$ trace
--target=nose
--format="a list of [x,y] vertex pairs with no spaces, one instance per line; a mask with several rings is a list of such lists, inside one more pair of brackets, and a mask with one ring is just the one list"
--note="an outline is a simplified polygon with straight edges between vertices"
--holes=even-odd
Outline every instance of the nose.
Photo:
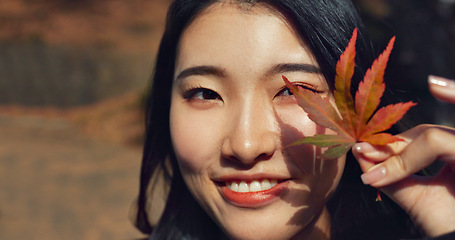
[[277,144],[278,139],[276,131],[277,127],[277,123],[272,103],[267,103],[267,101],[256,101],[252,99],[237,105],[231,109],[229,119],[231,120],[229,126],[226,130],[226,136],[222,143],[221,152],[223,158],[236,161],[245,165],[250,165],[258,161],[268,159],[275,153],[278,143]]

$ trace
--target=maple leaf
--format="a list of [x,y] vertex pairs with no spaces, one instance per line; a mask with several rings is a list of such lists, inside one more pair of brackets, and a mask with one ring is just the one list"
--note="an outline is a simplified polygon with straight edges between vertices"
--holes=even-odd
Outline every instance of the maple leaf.
[[322,147],[329,147],[321,156],[324,159],[334,159],[343,155],[357,142],[367,142],[374,145],[385,145],[397,141],[403,141],[399,138],[388,133],[383,133],[401,119],[404,115],[411,107],[417,104],[413,102],[399,103],[386,106],[376,111],[385,90],[385,85],[383,81],[386,66],[395,40],[395,36],[390,40],[388,46],[384,51],[373,63],[370,69],[368,69],[355,95],[355,101],[351,93],[351,80],[354,73],[356,52],[355,47],[357,36],[357,28],[353,32],[351,40],[336,65],[336,71],[334,95],[336,109],[327,98],[323,98],[318,94],[296,86],[290,82],[285,76],[282,76],[287,86],[296,97],[298,103],[308,115],[311,120],[320,125],[330,129],[337,133],[337,135],[331,135],[319,134],[314,136],[304,137],[291,145],[307,144],[311,144]]

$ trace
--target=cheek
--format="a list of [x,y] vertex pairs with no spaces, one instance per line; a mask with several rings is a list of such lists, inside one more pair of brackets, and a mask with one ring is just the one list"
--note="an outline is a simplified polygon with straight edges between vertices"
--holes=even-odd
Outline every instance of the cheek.
[[327,199],[331,195],[338,185],[342,175],[344,169],[345,163],[345,156],[343,156],[338,159],[328,160],[318,160],[318,164],[316,164],[315,171],[315,179],[313,184],[313,188],[319,193],[314,195],[320,198]]
[[276,108],[276,112],[278,117],[278,121],[280,126],[281,136],[281,140],[284,146],[291,144],[300,139],[307,136],[312,136],[318,134],[330,134],[332,131],[313,122],[304,111],[304,110],[296,104],[295,105]]
[[[345,156],[338,159],[330,160],[321,160],[320,157],[326,149],[314,146],[314,145],[307,144],[290,147],[284,147],[284,153],[287,157],[287,165],[294,167],[304,174],[302,181],[306,183],[311,190],[311,196],[320,200],[326,199],[333,191],[337,186],[343,172],[345,163]],[[284,146],[288,145],[306,136],[312,136],[318,134],[336,134],[331,130],[316,124],[308,118],[307,114],[298,106],[295,109],[282,109],[277,112],[279,116],[281,124],[281,136]]]
[[213,160],[219,154],[217,149],[219,149],[218,144],[219,140],[216,135],[219,130],[219,121],[213,118],[213,114],[199,114],[171,104],[170,121],[170,130],[174,151],[182,169],[182,173],[187,172],[191,172],[193,173],[201,171],[214,161]]

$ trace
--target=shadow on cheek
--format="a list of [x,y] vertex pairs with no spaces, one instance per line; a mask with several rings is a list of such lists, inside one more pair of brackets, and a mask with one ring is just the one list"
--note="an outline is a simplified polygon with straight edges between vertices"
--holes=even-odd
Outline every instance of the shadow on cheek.
[[[295,213],[289,220],[287,224],[290,225],[304,226],[308,224],[315,215],[319,214],[326,203],[328,199],[328,193],[336,183],[338,172],[341,171],[340,166],[337,162],[327,162],[319,158],[322,152],[321,148],[309,144],[305,144],[289,147],[285,147],[304,137],[304,133],[296,128],[279,120],[279,124],[281,131],[281,141],[284,147],[283,152],[284,160],[290,173],[295,172],[297,167],[300,172],[296,175],[302,176],[305,180],[305,184],[309,184],[310,190],[294,189],[289,189],[289,194],[283,195],[292,197],[281,198],[291,206],[299,209]],[[316,124],[316,134],[325,134],[326,128]],[[327,235],[321,231],[321,237]],[[316,209],[308,209],[313,207]]]

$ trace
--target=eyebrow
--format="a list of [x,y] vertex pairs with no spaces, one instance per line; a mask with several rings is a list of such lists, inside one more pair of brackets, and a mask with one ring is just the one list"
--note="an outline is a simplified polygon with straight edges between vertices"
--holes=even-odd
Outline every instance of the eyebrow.
[[275,66],[268,71],[267,75],[272,75],[281,73],[292,72],[301,72],[314,73],[318,74],[322,73],[321,69],[315,65],[309,64],[292,63],[289,63],[285,64],[279,64]]
[[198,75],[202,76],[207,75],[212,75],[220,77],[226,77],[226,73],[223,69],[213,66],[209,66],[206,65],[202,66],[197,66],[188,68],[182,71],[177,75],[176,80],[178,80],[194,75]]
[[[222,69],[218,67],[214,66],[207,65],[198,66],[192,67],[185,69],[178,74],[176,78],[177,81],[190,76],[197,75],[201,76],[212,75],[223,78],[227,76],[226,72]],[[319,74],[322,73],[320,68],[314,65],[310,64],[290,63],[284,64],[278,64],[273,67],[268,71],[266,75],[271,75],[289,72],[300,72],[315,73]]]

